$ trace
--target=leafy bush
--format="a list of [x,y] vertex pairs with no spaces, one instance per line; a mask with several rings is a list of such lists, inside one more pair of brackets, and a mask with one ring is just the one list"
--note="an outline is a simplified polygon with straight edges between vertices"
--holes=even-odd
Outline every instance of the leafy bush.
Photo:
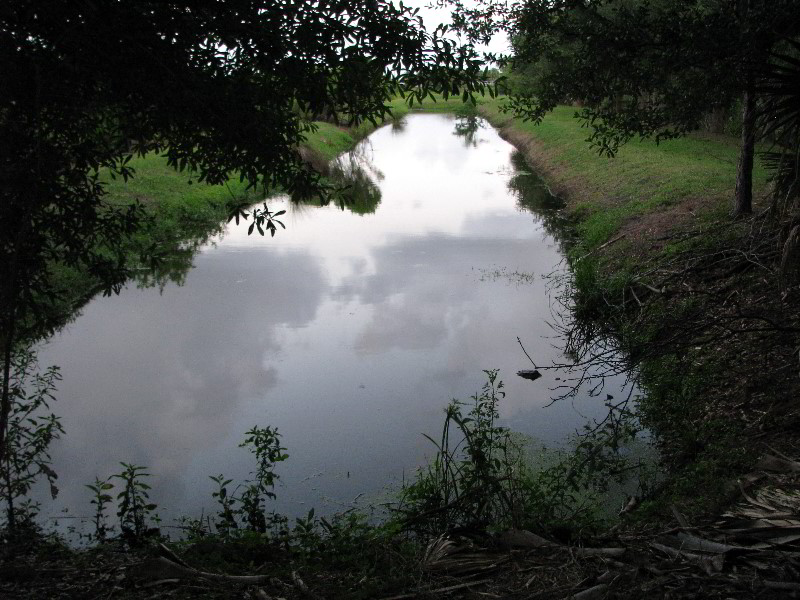
[[5,503],[6,525],[11,532],[21,525],[31,525],[39,509],[39,504],[30,500],[18,502],[27,496],[36,481],[43,475],[49,482],[51,494],[54,499],[58,492],[55,482],[57,475],[52,469],[49,448],[52,441],[60,438],[63,429],[57,416],[49,412],[49,402],[54,400],[55,383],[61,379],[58,367],[52,366],[43,373],[38,372],[38,366],[35,354],[24,350],[14,357],[8,384],[9,388],[10,410],[4,450],[0,464],[0,484],[2,488],[0,495]]

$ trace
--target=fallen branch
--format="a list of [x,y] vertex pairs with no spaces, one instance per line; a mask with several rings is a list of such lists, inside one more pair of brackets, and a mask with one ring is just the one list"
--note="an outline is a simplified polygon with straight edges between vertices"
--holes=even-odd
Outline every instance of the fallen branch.
[[604,597],[608,588],[608,584],[600,584],[593,587],[570,596],[570,600],[595,600]]
[[428,590],[422,590],[415,592],[384,598],[381,600],[404,600],[417,597],[422,594],[427,595],[445,593],[478,585],[486,584],[493,582],[490,578],[481,580],[454,585],[446,587]]
[[240,585],[250,585],[262,583],[269,579],[269,575],[231,575],[212,573],[202,571],[176,563],[165,557],[161,556],[154,559],[142,562],[135,566],[137,572],[145,578],[162,580],[175,578],[188,579],[206,579]]
[[310,598],[319,599],[320,597],[309,589],[308,587],[298,574],[297,571],[291,571],[291,577],[293,582],[296,588],[302,593]]
[[585,254],[578,258],[575,262],[576,264],[586,258],[598,251],[599,251],[609,246],[626,237],[624,233],[604,243]]
[[763,583],[766,588],[782,590],[791,591],[800,591],[800,583],[785,582],[771,581],[764,581]]
[[596,556],[614,558],[618,558],[624,556],[626,552],[625,548],[608,547],[604,548],[582,548],[575,548],[574,551],[575,555],[581,557],[587,557]]
[[710,576],[715,572],[721,571],[723,567],[724,561],[723,555],[719,554],[714,556],[703,556],[681,550],[655,542],[650,542],[650,545],[654,548],[661,551],[674,559],[682,559],[694,565],[699,567]]

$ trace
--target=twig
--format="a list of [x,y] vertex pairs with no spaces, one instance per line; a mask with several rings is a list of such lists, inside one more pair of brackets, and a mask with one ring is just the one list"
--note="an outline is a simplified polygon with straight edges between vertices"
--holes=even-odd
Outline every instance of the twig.
[[661,294],[664,292],[663,291],[646,283],[636,280],[638,281],[635,282],[656,294]]
[[175,577],[184,578],[201,578],[237,584],[248,585],[261,583],[269,579],[269,575],[242,575],[242,576],[211,573],[202,571],[176,563],[166,557],[160,556],[152,560],[150,564],[162,570],[161,574],[168,572]]
[[309,597],[317,599],[320,598],[318,595],[311,591],[305,583],[300,577],[296,571],[291,571],[291,577],[293,582],[295,586],[300,592]]
[[569,598],[572,600],[594,600],[603,597],[608,589],[608,584],[600,584],[573,595]]
[[587,557],[596,556],[618,558],[623,556],[626,552],[625,548],[608,547],[604,548],[588,548],[583,547],[575,549],[575,554],[580,557]]
[[800,583],[787,582],[769,581],[764,581],[764,586],[771,589],[775,589],[791,591],[800,591]]
[[158,546],[159,552],[166,558],[180,565],[191,569],[192,567],[178,556],[170,549],[163,543],[159,543]]
[[642,307],[642,303],[636,294],[633,288],[634,287],[629,287],[630,291],[633,297],[639,306],[640,307]]
[[147,583],[142,586],[144,589],[163,585],[180,583],[181,579],[177,578],[171,578],[167,579],[162,579]]
[[527,352],[521,341],[520,337],[518,336],[517,335],[517,340],[522,350],[533,366],[536,370],[538,368],[533,360]]
[[[528,597],[527,600],[555,600],[563,597],[575,589],[574,585],[559,586],[561,587],[552,588],[538,592]],[[535,577],[528,581],[532,582]]]
[[626,237],[624,233],[606,242],[595,248],[589,252],[576,259],[576,264],[594,253],[603,249],[608,246],[609,246]]
[[683,528],[691,528],[690,524],[686,519],[679,511],[674,504],[670,507],[672,512],[679,524]]
[[428,595],[444,593],[479,585],[487,584],[492,582],[491,578],[482,580],[474,581],[431,590],[422,590],[415,592],[384,598],[381,600],[404,600],[417,597],[422,594]]

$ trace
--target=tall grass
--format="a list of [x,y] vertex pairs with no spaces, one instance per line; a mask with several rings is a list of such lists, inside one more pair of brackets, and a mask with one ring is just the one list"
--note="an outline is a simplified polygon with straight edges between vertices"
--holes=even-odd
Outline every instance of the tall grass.
[[466,403],[454,399],[447,407],[439,440],[428,437],[437,450],[434,458],[418,472],[416,479],[404,486],[394,513],[399,528],[433,536],[452,530],[501,531],[509,528],[534,530],[544,533],[559,531],[575,534],[600,528],[610,517],[605,505],[612,482],[617,486],[638,482],[640,477],[649,476],[648,466],[641,461],[630,465],[625,453],[638,432],[630,414],[617,411],[600,424],[593,423],[578,437],[571,451],[543,451],[533,458],[519,436],[498,425],[498,404],[505,395],[497,370],[488,370],[486,385]]

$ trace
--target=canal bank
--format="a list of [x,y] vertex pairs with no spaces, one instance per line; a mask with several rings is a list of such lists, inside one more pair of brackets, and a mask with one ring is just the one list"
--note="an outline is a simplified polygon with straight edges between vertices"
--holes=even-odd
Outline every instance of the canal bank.
[[781,266],[784,219],[774,213],[765,169],[755,167],[754,216],[735,221],[727,216],[733,194],[738,151],[736,139],[701,132],[657,145],[649,140],[628,142],[614,159],[601,156],[584,141],[589,132],[574,118],[572,107],[559,107],[538,126],[511,118],[494,102],[481,105],[480,112],[510,141],[517,146],[566,205],[578,237],[568,256],[575,275],[574,298],[577,318],[595,325],[575,333],[585,345],[596,335],[613,335],[637,371],[644,395],[635,407],[639,419],[656,437],[669,477],[642,500],[633,520],[672,520],[674,504],[693,515],[714,515],[741,496],[735,480],[750,470],[770,447],[792,454],[797,442],[797,406],[798,290]]

